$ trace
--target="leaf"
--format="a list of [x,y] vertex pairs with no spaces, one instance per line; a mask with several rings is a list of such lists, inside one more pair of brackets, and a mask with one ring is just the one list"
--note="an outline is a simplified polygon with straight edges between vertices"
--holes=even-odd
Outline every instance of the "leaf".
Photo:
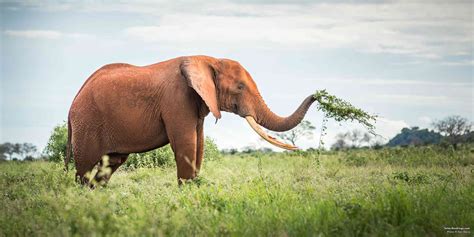
[[365,111],[359,108],[357,108],[348,102],[329,94],[326,90],[317,90],[313,96],[318,103],[318,110],[324,112],[326,118],[331,118],[339,122],[344,121],[356,121],[362,124],[368,129],[370,133],[376,135],[374,129],[377,116],[376,115],[372,115]]

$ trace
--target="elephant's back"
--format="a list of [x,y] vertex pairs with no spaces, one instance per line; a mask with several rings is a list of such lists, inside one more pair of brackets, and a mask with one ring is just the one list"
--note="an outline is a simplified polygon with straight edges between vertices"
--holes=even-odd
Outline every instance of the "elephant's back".
[[[138,66],[130,64],[124,63],[114,63],[105,65],[100,68],[93,73],[84,83],[81,87],[73,100],[73,104],[77,97],[82,93],[85,88],[89,87],[89,85],[96,83],[97,80],[103,80],[112,79],[106,82],[102,81],[101,82],[109,83],[113,83],[113,80],[129,78],[141,78],[145,77],[162,78],[167,78],[172,75],[155,75],[158,74],[166,74],[170,72],[170,70],[166,70],[166,68],[173,67],[169,64],[175,64],[180,62],[183,57],[180,57],[153,64],[145,66]],[[90,87],[89,90],[94,90],[94,87]],[[174,67],[178,69],[180,67]]]
[[131,114],[132,117],[143,113],[148,105],[156,99],[155,95],[156,91],[157,85],[162,80],[157,80],[156,73],[148,67],[144,67],[127,64],[111,64],[103,67],[95,72],[84,84],[76,96],[71,106],[69,114],[73,117],[73,114],[79,114],[82,112],[100,114],[115,114],[125,112]]
[[74,102],[79,95],[80,95],[84,88],[85,87],[94,80],[98,78],[99,78],[100,75],[106,73],[110,70],[118,69],[122,68],[137,67],[135,66],[130,64],[122,63],[114,63],[112,64],[108,64],[103,66],[94,72],[83,84],[74,98],[73,103],[74,105]]

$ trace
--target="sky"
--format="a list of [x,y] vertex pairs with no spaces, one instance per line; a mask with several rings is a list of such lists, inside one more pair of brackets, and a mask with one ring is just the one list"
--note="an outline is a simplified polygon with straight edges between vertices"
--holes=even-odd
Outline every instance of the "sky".
[[[265,101],[274,112],[283,116],[291,114],[304,98],[318,90],[323,89],[359,107],[379,116],[376,132],[386,139],[390,139],[404,127],[417,126],[428,129],[432,122],[450,115],[460,115],[473,121],[473,96],[474,42],[473,1],[420,1],[412,0],[374,1],[291,1],[287,0],[269,1],[246,1],[240,0],[218,1],[194,0],[185,1],[0,1],[1,12],[0,49],[1,53],[0,84],[0,142],[31,142],[43,150],[54,126],[66,120],[72,100],[85,80],[96,70],[105,64],[121,62],[137,65],[146,65],[185,55],[206,55],[237,60],[247,69],[256,82]],[[206,119],[204,134],[214,139],[220,148],[271,147],[254,133],[245,120],[233,114],[224,112],[221,120],[216,125],[211,115]],[[297,144],[303,148],[314,147],[318,144],[323,114],[313,105],[305,117],[317,127],[313,137],[300,140]],[[336,123],[330,120],[324,142],[329,145],[334,142],[336,133],[363,128],[355,123]]]

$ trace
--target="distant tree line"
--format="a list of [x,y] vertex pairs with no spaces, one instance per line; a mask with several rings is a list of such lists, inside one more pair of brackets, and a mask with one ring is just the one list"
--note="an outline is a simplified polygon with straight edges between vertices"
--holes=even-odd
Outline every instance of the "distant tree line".
[[[433,129],[420,129],[419,127],[403,128],[400,133],[385,143],[381,137],[368,132],[364,132],[359,130],[354,130],[342,133],[336,134],[336,141],[332,144],[331,149],[336,150],[367,147],[377,149],[387,146],[389,147],[402,146],[418,146],[434,144],[438,144],[444,146],[451,146],[456,149],[459,144],[466,143],[474,143],[474,131],[472,131],[473,124],[468,119],[458,116],[450,116],[441,120],[433,122],[431,125]],[[67,134],[67,127],[65,122],[56,126],[53,130],[46,147],[42,153],[47,160],[58,162],[63,161],[66,152]],[[30,143],[11,143],[7,142],[0,145],[0,160],[32,160],[38,155],[36,146]],[[272,133],[284,141],[295,145],[301,138],[305,137],[309,138],[313,136],[313,132],[316,128],[308,121],[301,121],[303,122],[294,129],[283,133]],[[269,148],[257,148],[254,146],[247,146],[240,149],[233,148],[220,150],[223,154],[228,154],[244,153],[251,154],[256,152],[265,153],[275,152]],[[217,146],[213,143],[215,147],[213,149],[217,150]],[[307,150],[315,150],[313,147]]]
[[331,149],[336,150],[352,148],[369,147],[378,149],[384,146],[384,143],[381,137],[367,132],[363,132],[357,129],[343,133],[336,134],[336,140],[334,144],[332,144]]
[[[431,130],[427,128],[421,130],[419,127],[403,128],[400,133],[388,141],[385,145],[390,147],[401,146],[418,146],[434,144],[438,144],[444,146],[451,146],[456,149],[459,144],[466,143],[470,143],[474,142],[474,131],[472,131],[473,124],[468,119],[458,116],[450,116],[441,120],[433,122],[431,125],[433,129]],[[362,135],[358,132],[353,131],[348,133],[338,134],[336,142],[332,145],[332,149],[342,149],[362,147],[364,145],[370,147],[370,138],[368,132]],[[378,147],[382,144],[375,142],[375,146]]]
[[13,143],[8,142],[0,144],[0,160],[16,160],[20,159],[25,160],[33,160],[37,150],[36,146],[30,143]]

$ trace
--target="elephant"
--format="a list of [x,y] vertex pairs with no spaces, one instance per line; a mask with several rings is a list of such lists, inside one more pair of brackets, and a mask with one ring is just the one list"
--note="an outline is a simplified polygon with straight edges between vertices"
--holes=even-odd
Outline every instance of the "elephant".
[[273,131],[287,131],[298,125],[304,117],[310,106],[315,100],[312,95],[308,96],[289,117],[280,117],[270,110],[260,94],[256,84],[247,70],[236,61],[228,59],[220,59],[208,56],[198,56],[184,56],[145,66],[135,66],[130,64],[120,63],[105,65],[92,74],[84,83],[74,98],[68,114],[68,128],[67,149],[65,162],[66,168],[72,154],[75,163],[76,171],[76,180],[84,184],[91,183],[85,176],[97,165],[101,165],[103,156],[108,155],[110,161],[106,165],[110,172],[99,172],[94,176],[95,181],[108,181],[110,177],[127,159],[129,154],[149,151],[170,144],[175,157],[178,183],[196,178],[202,165],[204,136],[203,125],[205,117],[210,113],[215,117],[216,121],[221,118],[221,111],[233,113],[247,120],[249,124],[263,139],[276,146],[289,150],[299,149],[279,141],[265,133],[260,126]]

